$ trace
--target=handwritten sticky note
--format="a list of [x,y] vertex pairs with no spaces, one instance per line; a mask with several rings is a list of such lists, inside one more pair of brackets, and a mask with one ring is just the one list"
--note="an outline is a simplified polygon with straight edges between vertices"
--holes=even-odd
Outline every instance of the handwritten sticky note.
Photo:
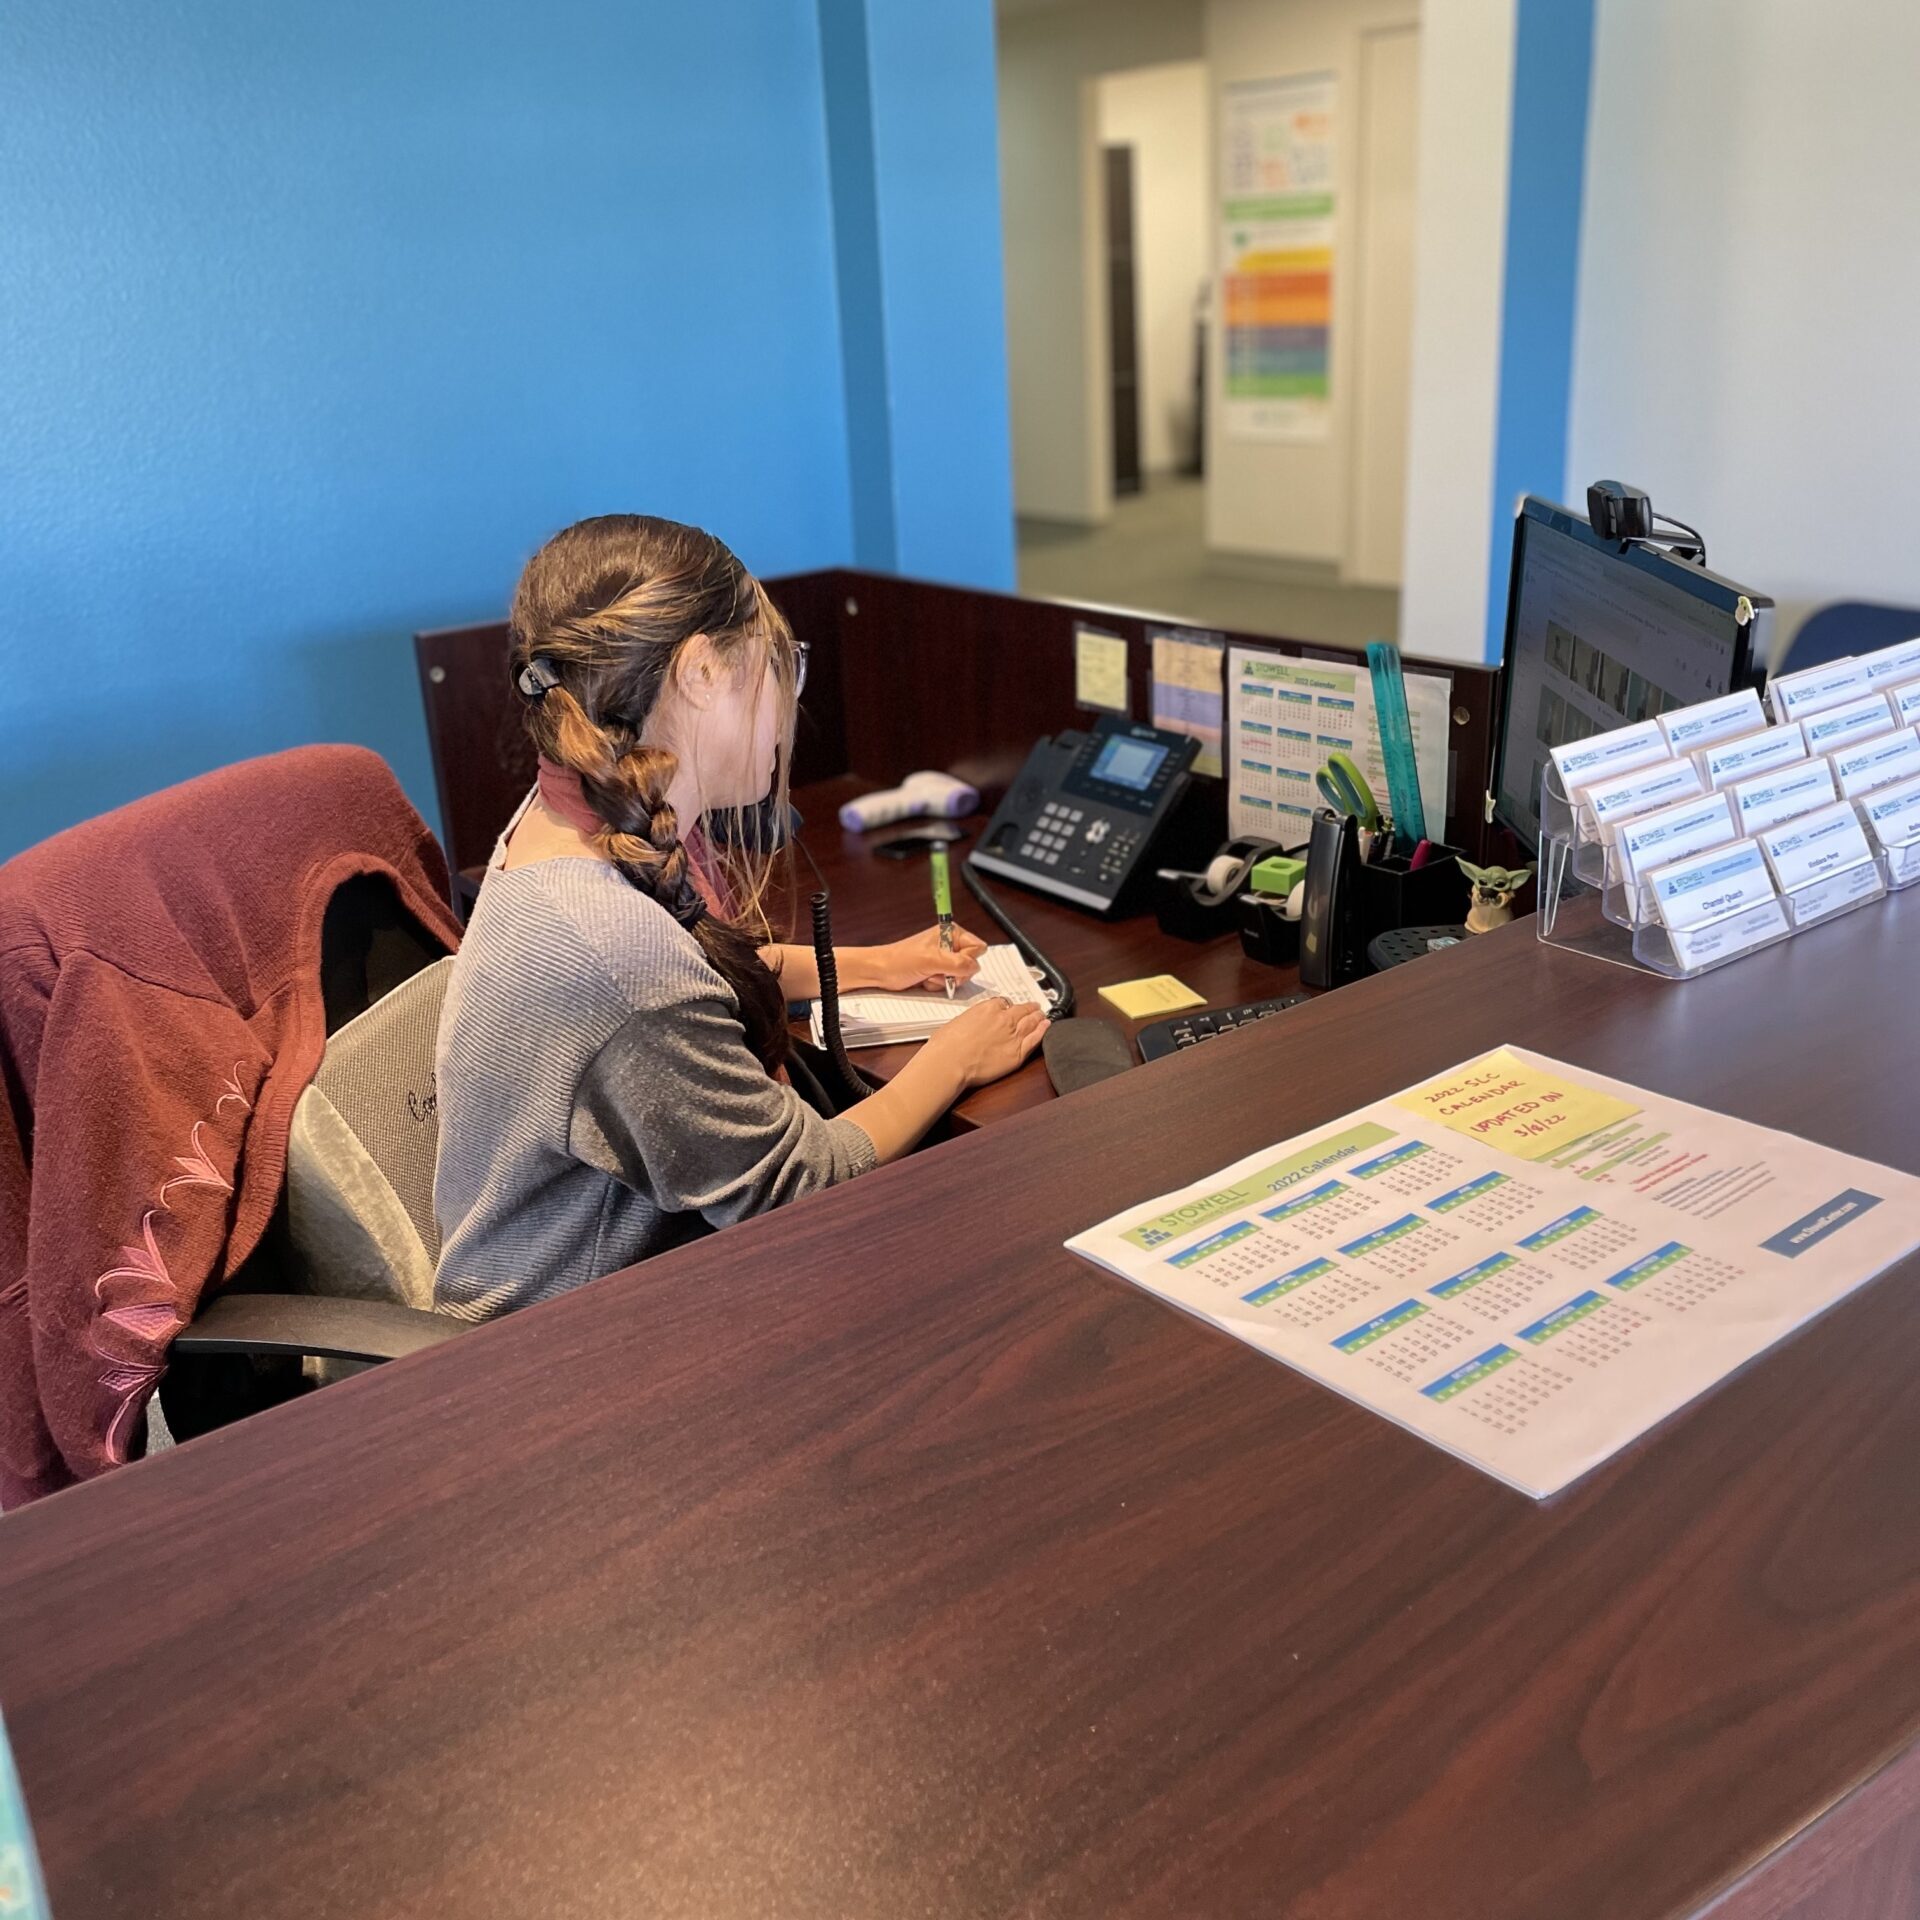
[[1502,1048],[1395,1098],[1396,1103],[1437,1124],[1529,1161],[1543,1160],[1577,1139],[1635,1115],[1639,1109],[1604,1092],[1580,1086],[1539,1070]]
[[1160,975],[1099,988],[1100,996],[1128,1018],[1146,1018],[1204,1005],[1204,998],[1170,975]]
[[1086,625],[1075,624],[1075,696],[1077,704],[1126,713],[1130,711],[1127,643],[1123,638]]

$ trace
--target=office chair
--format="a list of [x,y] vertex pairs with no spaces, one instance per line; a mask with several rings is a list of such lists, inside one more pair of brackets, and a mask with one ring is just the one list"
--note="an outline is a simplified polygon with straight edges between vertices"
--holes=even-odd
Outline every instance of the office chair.
[[434,1046],[452,960],[419,933],[384,884],[353,882],[336,893],[321,934],[328,1034],[321,1065],[294,1109],[288,1144],[286,1191],[261,1247],[229,1285],[206,1300],[193,1321],[176,1336],[159,1394],[168,1431],[183,1440],[301,1393],[349,1368],[399,1358],[456,1336],[468,1325],[431,1312],[433,1271],[440,1245],[431,1202],[438,1131],[434,1084]]
[[1850,656],[1864,654],[1920,635],[1920,610],[1877,603],[1846,601],[1822,606],[1806,617],[1774,671],[1787,672],[1824,665]]
[[434,1077],[435,1041],[453,959],[449,955],[416,973],[330,1037],[318,1072],[295,1107],[288,1149],[287,1221],[290,1277],[302,1293],[376,1301],[431,1312],[439,1238],[432,1202],[438,1130]]

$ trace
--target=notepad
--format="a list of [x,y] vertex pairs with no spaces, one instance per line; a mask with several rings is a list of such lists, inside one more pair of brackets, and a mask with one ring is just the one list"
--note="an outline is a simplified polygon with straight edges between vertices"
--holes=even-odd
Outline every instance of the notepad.
[[[943,990],[865,991],[843,994],[840,1000],[841,1030],[846,1046],[856,1048],[923,1041],[944,1024],[983,999],[996,997],[1049,1010],[1049,1001],[1013,944],[990,946],[980,955],[980,973],[960,985],[950,1000]],[[825,1044],[818,1002],[814,1003],[810,1030],[815,1045]]]
[[1129,1018],[1141,1018],[1205,1005],[1205,999],[1171,975],[1160,975],[1099,988],[1100,996]]

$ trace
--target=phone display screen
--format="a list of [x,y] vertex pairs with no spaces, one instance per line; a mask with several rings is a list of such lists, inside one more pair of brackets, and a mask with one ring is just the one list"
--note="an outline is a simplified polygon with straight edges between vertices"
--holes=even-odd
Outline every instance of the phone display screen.
[[1145,791],[1169,753],[1167,747],[1117,734],[1109,739],[1090,771],[1090,777],[1138,792]]

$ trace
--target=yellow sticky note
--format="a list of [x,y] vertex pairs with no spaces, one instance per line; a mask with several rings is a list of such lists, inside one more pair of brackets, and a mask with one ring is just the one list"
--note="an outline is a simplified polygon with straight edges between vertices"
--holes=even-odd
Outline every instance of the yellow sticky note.
[[1547,1073],[1502,1048],[1396,1097],[1394,1103],[1442,1126],[1529,1161],[1546,1160],[1577,1139],[1635,1115],[1640,1110],[1614,1096]]
[[1076,704],[1094,707],[1125,713],[1130,711],[1128,680],[1128,649],[1125,639],[1088,626],[1075,625],[1075,646]]
[[1170,975],[1160,975],[1099,988],[1100,996],[1128,1018],[1143,1018],[1205,1005],[1204,998]]

